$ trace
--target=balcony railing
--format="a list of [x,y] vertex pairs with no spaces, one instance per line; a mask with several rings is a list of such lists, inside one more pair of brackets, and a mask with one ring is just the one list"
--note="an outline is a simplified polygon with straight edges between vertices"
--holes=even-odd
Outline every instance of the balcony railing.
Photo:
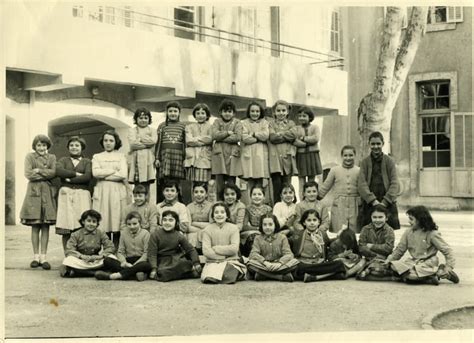
[[182,38],[194,40],[214,44],[245,51],[267,54],[278,57],[285,56],[300,59],[303,63],[318,64],[331,68],[338,68],[342,69],[344,65],[344,58],[335,54],[330,54],[282,43],[202,25],[187,21],[176,19],[172,19],[150,14],[139,12],[126,7],[125,8],[109,6],[96,6],[92,8],[80,6],[73,6],[72,13],[73,17],[87,19],[108,24],[121,26],[155,32],[160,32]]

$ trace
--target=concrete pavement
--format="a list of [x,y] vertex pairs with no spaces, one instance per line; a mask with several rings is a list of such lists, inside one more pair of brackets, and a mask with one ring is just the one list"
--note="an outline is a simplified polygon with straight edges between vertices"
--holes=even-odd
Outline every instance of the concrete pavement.
[[[198,280],[185,280],[167,283],[148,281],[140,283],[133,281],[101,282],[91,278],[65,279],[60,278],[57,270],[63,257],[60,239],[51,228],[49,258],[53,267],[52,271],[33,270],[28,267],[31,257],[30,229],[22,226],[7,226],[5,230],[5,333],[7,338],[34,337],[158,336],[254,333],[291,333],[302,332],[380,330],[420,330],[422,318],[436,310],[474,303],[474,283],[474,229],[472,212],[432,212],[445,240],[453,247],[457,263],[456,270],[462,281],[457,286],[445,280],[438,286],[411,286],[399,283],[362,282],[355,280],[318,282],[309,284],[247,281],[232,285],[204,285]],[[408,224],[405,215],[400,210],[402,226]],[[405,228],[396,232],[397,241]]]

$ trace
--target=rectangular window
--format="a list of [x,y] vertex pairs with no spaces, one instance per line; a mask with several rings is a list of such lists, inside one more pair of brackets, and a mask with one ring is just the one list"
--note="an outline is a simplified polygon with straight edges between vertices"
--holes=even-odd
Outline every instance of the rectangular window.
[[82,18],[83,16],[83,6],[73,6],[72,11],[73,17],[78,17]]
[[433,110],[445,110],[450,108],[450,99],[449,82],[443,81],[445,82],[436,82],[424,83],[419,86],[419,92],[420,96],[419,101],[419,108],[421,112]]
[[174,8],[174,14],[175,36],[177,37],[194,40],[195,36],[195,31],[194,27],[195,19],[195,6],[180,6]]
[[338,10],[333,10],[331,14],[331,18],[330,37],[330,50],[333,52],[339,53],[340,51],[340,14]]
[[90,8],[89,13],[89,20],[94,21],[103,22],[104,20],[103,10],[103,6],[94,6]]
[[450,154],[451,150],[450,107],[450,85],[448,81],[434,81],[432,82],[426,82],[419,84],[419,98],[418,109],[421,116],[421,133],[422,167],[427,168],[451,167],[451,159]]
[[240,43],[240,50],[246,51],[250,51],[255,52],[256,46],[256,39],[255,41],[257,27],[256,8],[252,7],[239,7],[239,20],[240,28],[239,33],[245,37],[239,36]]
[[133,27],[133,13],[130,6],[124,6],[124,10],[123,14],[124,20],[124,25],[127,27]]
[[109,24],[115,25],[115,9],[114,7],[106,6],[105,9],[105,22]]
[[450,6],[452,7],[444,6],[432,6],[429,10],[427,24],[437,24],[450,23],[463,22],[463,12],[461,6]]

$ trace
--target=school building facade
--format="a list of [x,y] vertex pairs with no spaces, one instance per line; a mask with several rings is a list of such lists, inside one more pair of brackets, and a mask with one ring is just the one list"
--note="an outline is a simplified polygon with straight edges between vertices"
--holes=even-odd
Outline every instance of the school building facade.
[[[453,210],[474,208],[474,194],[473,137],[474,131],[472,59],[472,7],[458,7],[432,6],[429,10],[427,27],[393,113],[391,131],[391,153],[396,161],[400,184],[399,204],[405,206],[422,204],[432,208]],[[350,141],[358,146],[359,142],[357,130],[357,108],[361,99],[371,90],[374,78],[384,14],[383,8],[352,8],[349,12],[353,18],[360,17],[374,25],[362,27],[349,17],[349,38],[354,44],[349,56],[344,56],[349,66],[349,98]],[[410,15],[409,7],[405,14]]]
[[[133,111],[142,105],[153,111],[153,128],[164,120],[164,104],[170,100],[178,100],[183,104],[182,121],[192,121],[191,110],[196,102],[207,102],[215,116],[219,102],[225,98],[232,98],[238,106],[238,117],[242,118],[249,99],[257,99],[268,108],[278,99],[283,99],[297,107],[304,105],[312,107],[317,115],[316,122],[322,130],[321,157],[325,169],[339,163],[339,149],[350,142],[358,147],[357,106],[360,100],[371,88],[377,57],[376,45],[383,22],[383,7],[322,7],[315,5],[269,7],[192,6],[164,7],[133,4],[129,6],[92,3],[29,3],[9,2],[4,7],[5,29],[6,95],[4,111],[6,118],[6,223],[16,223],[28,182],[23,175],[23,158],[31,149],[31,141],[36,134],[47,132],[53,142],[52,152],[59,158],[67,154],[65,143],[70,135],[81,134],[87,141],[86,157],[101,151],[98,140],[104,129],[115,128],[123,138],[133,123]],[[471,8],[462,8],[463,20],[445,24],[455,29],[427,32],[395,111],[392,129],[392,153],[400,166],[402,201],[415,202],[427,195],[435,206],[450,201],[454,207],[472,206],[472,192],[461,197],[443,187],[443,194],[425,194],[428,178],[453,181],[452,177],[472,183],[472,159],[464,157],[462,168],[458,168],[459,141],[451,151],[452,162],[448,169],[443,164],[443,151],[436,125],[440,112],[419,112],[416,107],[419,91],[431,82],[449,83],[450,110],[442,109],[456,124],[461,120],[466,129],[472,117],[450,113],[472,113],[472,79],[470,54],[472,21]],[[422,172],[417,170],[425,162],[428,142],[435,145],[435,167],[426,165]],[[412,133],[412,127],[430,127],[435,124],[434,131]],[[465,129],[463,157],[470,152],[466,145],[471,137]],[[470,42],[457,47],[456,38]],[[441,94],[436,93],[433,102],[438,105]],[[424,145],[418,140],[432,133]],[[128,152],[128,143],[124,139],[123,153]],[[451,49],[449,55],[441,51]],[[432,51],[434,43],[438,50]]]

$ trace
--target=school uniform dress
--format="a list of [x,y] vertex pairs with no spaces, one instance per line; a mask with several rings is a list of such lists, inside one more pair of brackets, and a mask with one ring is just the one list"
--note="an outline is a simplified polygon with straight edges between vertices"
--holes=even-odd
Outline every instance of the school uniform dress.
[[[219,175],[240,176],[242,175],[241,154],[241,147],[237,144],[241,141],[242,127],[240,120],[233,118],[227,122],[221,118],[217,118],[212,125],[211,131],[213,140],[215,141],[212,151],[211,166],[212,164],[212,175]],[[229,131],[233,132],[233,134],[229,135]]]
[[396,202],[399,190],[397,174],[395,162],[388,156],[384,154],[376,158],[371,154],[361,161],[358,183],[358,190],[360,195],[363,200],[361,210],[359,214],[359,228],[371,222],[370,214],[371,204],[374,200],[377,200],[386,206],[389,213],[387,223],[395,230],[399,229],[400,227]]
[[[454,268],[455,264],[455,259],[451,248],[444,240],[438,230],[428,231],[424,231],[420,229],[408,228],[402,236],[399,243],[393,252],[388,258],[391,262],[391,266],[398,274],[402,274],[408,271],[411,276],[422,277],[433,275],[437,273],[439,262],[437,255],[439,250],[444,256],[448,267]],[[402,260],[400,260],[407,250],[410,255]]]
[[179,279],[194,277],[193,270],[193,266],[199,264],[199,258],[196,251],[181,232],[174,230],[170,231],[166,231],[162,228],[160,228],[152,233],[149,242],[148,257],[151,267],[157,271],[157,280],[164,282]]
[[[254,272],[263,271],[279,275],[282,274],[286,274],[296,269],[296,267],[299,262],[294,256],[292,252],[287,237],[279,233],[275,233],[268,236],[263,234],[255,238],[250,255],[249,256],[248,268]],[[272,262],[278,262],[282,265],[276,270],[270,270],[264,264],[265,261]]]
[[[148,246],[150,237],[150,233],[148,231],[141,228],[134,234],[127,228],[121,231],[121,233],[118,250],[117,251],[117,258],[105,257],[104,262],[104,269],[114,273],[118,272],[122,275],[122,279],[126,280],[135,277],[136,273],[141,272],[146,274],[150,272],[151,266],[147,260]],[[127,262],[132,264],[132,267],[122,267],[120,263]]]
[[[51,182],[55,176],[56,170],[56,159],[55,155],[47,153],[42,156],[35,152],[26,154],[24,166],[24,175],[29,180],[25,196],[20,213],[21,223],[28,226],[44,224],[51,225],[56,223],[56,212],[55,189]],[[32,170],[37,168],[41,169],[37,173]]]
[[181,122],[166,122],[160,124],[157,130],[158,134],[158,139],[155,158],[160,161],[160,166],[158,169],[158,178],[161,179],[167,178],[184,179],[185,177],[184,161],[185,157],[185,124]]
[[358,190],[358,180],[360,168],[356,166],[350,168],[346,168],[343,166],[336,166],[331,169],[326,179],[319,189],[319,195],[322,199],[332,188],[334,194],[334,198],[331,209],[331,224],[330,231],[335,233],[339,232],[344,224],[349,226],[350,229],[357,233],[361,231],[357,227],[357,220],[361,201]]
[[288,204],[282,201],[275,204],[273,209],[273,213],[276,217],[278,220],[281,229],[288,228],[288,223],[295,215],[296,205],[297,204],[293,203]]
[[[56,175],[60,177],[61,183],[61,187],[59,191],[56,227],[56,233],[62,235],[67,235],[81,227],[79,220],[84,211],[91,209],[92,205],[90,186],[90,182],[92,178],[92,164],[91,160],[83,157],[76,158],[70,157],[61,157],[56,164]],[[76,173],[81,173],[81,176],[76,176]]]
[[[187,209],[190,217],[190,226],[192,226],[193,222],[210,223],[210,217],[211,211],[213,204],[209,201],[205,200],[201,203],[193,202],[187,205]],[[204,229],[199,229],[199,231],[191,232],[187,232],[186,236],[189,242],[195,247],[200,246],[202,231]]]
[[296,204],[295,209],[295,215],[293,220],[290,225],[290,229],[303,230],[304,228],[300,221],[304,212],[310,209],[316,210],[319,215],[321,219],[321,223],[319,229],[323,231],[328,231],[330,227],[330,219],[329,212],[326,206],[323,206],[320,201],[311,202],[304,200]]
[[202,246],[203,254],[206,258],[206,262],[201,275],[201,282],[224,283],[233,283],[244,278],[246,271],[246,266],[239,262],[239,241],[240,243],[239,231],[236,225],[227,222],[221,225],[214,223],[210,224],[202,233]]
[[246,179],[252,178],[254,179],[265,178],[269,178],[269,171],[268,148],[267,143],[269,136],[269,126],[267,121],[264,117],[256,121],[249,119],[241,120],[242,129],[241,150],[242,177]]
[[149,126],[143,128],[136,126],[128,130],[128,138],[130,149],[128,156],[128,183],[150,183],[154,181],[156,173],[154,165],[155,157],[155,145],[158,139],[156,130],[155,130]]
[[204,182],[208,182],[211,177],[212,140],[211,125],[208,121],[201,123],[193,123],[186,125],[185,133],[186,135],[186,155],[184,165],[187,171],[187,179],[191,181]]
[[187,232],[190,221],[189,214],[186,205],[180,202],[176,201],[169,203],[164,201],[157,204],[156,206],[158,217],[158,224],[161,225],[162,223],[162,216],[163,212],[168,210],[176,212],[178,215],[180,223],[180,229],[183,233]]
[[138,212],[142,219],[141,228],[151,233],[158,228],[158,214],[156,206],[149,203],[145,202],[146,203],[140,206],[134,203],[127,205],[122,212],[120,223],[120,227],[122,231],[127,228],[126,219],[127,215],[132,212]]
[[319,154],[320,131],[317,125],[310,124],[306,126],[295,126],[292,131],[296,138],[304,137],[305,145],[301,145],[295,142],[293,144],[297,147],[296,156],[296,161],[299,177],[313,176],[323,174],[322,166]]
[[295,273],[295,278],[302,281],[305,273],[315,276],[332,273],[345,273],[346,270],[343,262],[339,260],[327,261],[327,247],[330,241],[325,231],[318,229],[313,232],[311,232],[305,229],[301,231],[296,231],[291,238],[291,244],[294,255],[299,260]]
[[84,228],[81,229],[72,233],[70,238],[67,243],[66,248],[66,258],[64,259],[62,264],[77,270],[95,270],[103,268],[103,259],[98,260],[91,262],[87,262],[79,258],[82,255],[97,255],[103,250],[101,254],[105,257],[112,255],[115,251],[115,247],[104,232],[98,229],[91,232],[88,231]]
[[239,231],[241,231],[243,226],[245,216],[246,208],[245,204],[239,200],[237,200],[232,206],[228,206],[230,211],[230,215],[229,222],[230,222],[236,225]]
[[127,164],[126,157],[121,153],[117,151],[109,152],[105,151],[94,155],[92,161],[92,174],[97,179],[97,183],[94,188],[92,208],[100,213],[102,217],[99,227],[103,232],[119,232],[121,215],[123,210],[130,202],[130,195],[128,191],[127,178]]
[[268,145],[269,153],[269,171],[271,174],[276,173],[292,176],[298,174],[296,163],[296,148],[292,143],[295,138],[295,124],[292,120],[284,119],[282,122],[272,118],[269,118],[269,141]]

